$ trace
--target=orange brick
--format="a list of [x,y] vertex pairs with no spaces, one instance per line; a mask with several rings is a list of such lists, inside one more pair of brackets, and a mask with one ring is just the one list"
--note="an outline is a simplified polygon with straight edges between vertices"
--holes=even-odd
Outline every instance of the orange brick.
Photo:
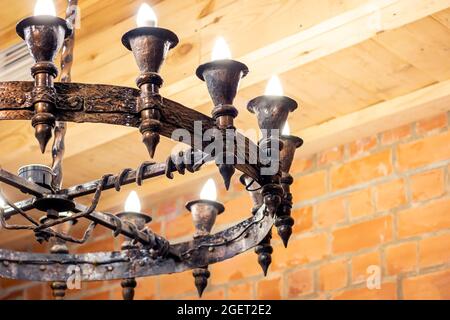
[[352,258],[352,283],[358,283],[367,280],[368,275],[369,275],[367,271],[368,267],[373,266],[380,266],[380,254],[377,250],[373,252],[361,254]]
[[186,293],[192,292],[196,292],[194,281],[194,278],[191,271],[187,271],[180,273],[163,275],[159,277],[160,290],[160,294],[162,298],[168,298],[172,297]]
[[281,279],[279,277],[272,279],[262,280],[257,283],[257,299],[260,300],[277,300],[281,299]]
[[423,166],[433,162],[450,159],[450,148],[448,147],[450,139],[450,130],[442,134],[428,137],[413,142],[402,144],[397,147],[398,163],[399,170],[407,170]]
[[411,129],[411,125],[406,125],[384,132],[382,135],[382,139],[381,137],[382,144],[389,144],[394,143],[400,140],[405,139],[411,136],[412,131]]
[[[92,282],[83,282],[82,285],[81,291],[91,290],[95,290],[98,291],[98,289],[106,287],[110,282],[108,281],[94,281]],[[120,281],[115,284],[119,286],[120,286]],[[77,289],[73,289],[76,291],[77,291]],[[112,281],[111,284],[113,283]]]
[[374,207],[372,203],[371,197],[371,193],[370,189],[362,189],[364,190],[357,191],[352,193],[347,197],[349,213],[351,218],[354,218],[372,214],[374,211]]
[[118,301],[124,300],[123,299],[122,288],[119,286],[115,288],[111,291],[111,300]]
[[252,211],[253,205],[250,197],[244,192],[243,195],[233,199],[224,203],[225,207],[225,212],[217,217],[216,226],[224,225],[233,224],[240,222],[251,217],[252,215]]
[[[225,292],[224,289],[218,289],[216,290],[210,291],[206,290],[201,299],[202,300],[224,300],[225,296]],[[196,298],[199,299],[201,298]]]
[[326,193],[326,171],[319,171],[308,175],[303,176],[296,178],[292,186],[291,191],[293,195],[295,202],[303,201],[317,197],[322,195]]
[[143,278],[137,279],[137,286],[135,290],[135,300],[152,300],[156,299],[157,295],[157,278],[153,277],[146,277],[148,278]]
[[2,295],[1,291],[0,293],[0,299],[3,300],[24,300],[24,294],[23,290],[18,290],[20,291],[15,291]]
[[340,197],[325,201],[317,205],[317,225],[324,228],[332,226],[336,224],[345,220],[346,213],[345,212],[345,200],[343,197]]
[[313,167],[314,165],[314,157],[310,157],[308,158],[295,158],[292,165],[291,170],[291,174],[293,175],[301,173],[307,171]]
[[339,253],[350,252],[379,245],[392,239],[392,217],[386,216],[363,222],[351,225],[351,226],[341,228],[333,232],[333,253]]
[[[227,283],[231,281],[239,280],[244,278],[262,274],[262,270],[257,261],[257,256],[253,251],[249,251],[233,258],[210,266],[211,275],[210,282],[214,285]],[[269,272],[271,270],[269,267]],[[235,266],[239,266],[238,268]]]
[[[48,247],[50,247],[48,243],[43,243],[41,244],[37,242],[32,242],[34,243],[30,246],[32,247],[31,252],[36,253],[48,253],[50,248]],[[75,236],[75,232],[74,232],[70,234],[72,235]],[[100,228],[99,227],[98,225],[96,229]],[[83,231],[84,233],[84,230]],[[82,238],[82,235],[81,236]]]
[[442,169],[437,169],[414,175],[410,177],[410,185],[412,197],[414,201],[418,201],[427,200],[431,198],[437,197],[441,195],[445,192],[445,184],[444,173]]
[[157,210],[156,211],[156,216],[159,217],[163,217],[172,214],[177,213],[177,203],[176,199],[173,199],[173,201],[166,201],[162,203],[159,205]]
[[444,113],[433,117],[421,120],[416,123],[416,130],[418,134],[422,134],[430,131],[447,127],[448,122],[447,119],[447,115],[448,114]]
[[372,136],[370,137],[366,137],[355,141],[349,144],[349,148],[350,154],[351,157],[355,157],[360,155],[376,147],[377,145],[377,138],[376,136]]
[[397,291],[395,283],[389,282],[391,283],[385,283],[381,284],[381,289],[369,289],[366,287],[348,290],[335,294],[333,298],[337,300],[393,300],[397,299]]
[[26,281],[13,280],[13,279],[0,278],[0,288],[3,289],[7,289],[15,287],[21,286],[27,283]]
[[389,175],[392,171],[391,157],[391,153],[388,149],[371,155],[361,159],[355,160],[332,169],[331,174],[331,183],[333,191],[361,183],[369,181],[373,179]]
[[311,269],[301,269],[303,270],[298,270],[288,275],[288,282],[287,280],[288,288],[288,298],[294,298],[313,292],[314,288],[313,279],[313,273]]
[[340,161],[343,159],[344,153],[344,147],[342,146],[337,146],[319,153],[318,158],[318,165],[326,165],[331,163]]
[[328,252],[327,233],[319,234],[298,239],[292,239],[289,244],[288,248],[285,248],[280,244],[274,247],[273,260],[273,269],[276,270],[285,269],[288,267],[297,266],[319,260],[325,257]]
[[244,185],[240,182],[239,177],[238,175],[234,175],[232,178],[231,183],[231,191],[233,192],[240,193],[247,192]]
[[347,269],[348,264],[346,260],[340,260],[338,261],[329,263],[324,265],[320,267],[319,272],[319,287],[321,291],[328,291],[338,289],[343,287],[346,285],[348,276]]
[[292,211],[292,216],[295,220],[295,224],[293,228],[293,232],[295,233],[299,233],[304,232],[311,229],[313,225],[313,208],[310,206],[306,207],[305,207],[298,209],[296,209]]
[[192,220],[191,213],[186,212],[172,219],[165,222],[165,231],[166,237],[170,240],[182,237],[191,236],[195,232],[194,226]]
[[404,181],[401,179],[396,180],[381,184],[376,187],[376,191],[377,197],[376,195],[377,211],[384,211],[392,209],[400,206],[406,204],[406,196],[405,194]]
[[110,300],[110,292],[108,291],[102,291],[104,292],[94,293],[96,294],[87,295],[82,297],[82,300],[98,300],[103,301]]
[[151,230],[155,233],[159,235],[164,235],[163,232],[163,227],[162,229],[163,222],[161,221],[153,221],[149,226]]
[[98,240],[94,238],[86,244],[76,247],[76,251],[79,253],[99,252],[106,251],[113,251],[117,248],[115,239],[113,237],[109,237],[101,240]]
[[432,237],[426,238],[420,241],[419,246],[419,263],[420,267],[426,267],[450,262],[450,234],[445,234]]
[[37,285],[32,286],[25,289],[25,293],[24,296],[26,300],[39,300],[43,299],[44,289],[42,285],[41,284],[37,284]]
[[249,300],[253,299],[253,288],[252,283],[248,282],[242,284],[229,286],[228,289],[228,299],[233,300]]
[[402,211],[398,213],[398,235],[402,238],[417,235],[423,233],[435,231],[443,229],[450,228],[450,216],[448,213],[450,210],[450,200],[446,199],[436,201],[423,206]]
[[387,272],[389,275],[393,275],[398,274],[404,272],[411,271],[415,269],[417,264],[417,244],[414,242],[410,242],[406,243],[400,243],[402,244],[388,246],[385,250],[385,253]]
[[446,300],[450,299],[450,270],[445,270],[443,271],[435,272],[430,274],[424,275],[408,278],[403,281],[403,294],[405,299],[425,299],[442,300]]

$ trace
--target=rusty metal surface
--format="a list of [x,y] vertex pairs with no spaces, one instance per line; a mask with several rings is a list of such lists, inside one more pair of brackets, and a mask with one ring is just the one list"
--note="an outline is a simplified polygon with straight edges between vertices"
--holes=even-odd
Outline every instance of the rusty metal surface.
[[25,193],[38,196],[49,192],[49,190],[25,179],[11,173],[5,170],[0,168],[0,181],[16,188]]
[[0,250],[0,276],[12,279],[35,281],[66,281],[73,273],[73,266],[79,266],[81,271],[81,281],[97,281],[121,279],[136,278],[164,274],[176,273],[205,266],[229,259],[254,247],[262,241],[270,231],[274,221],[273,217],[265,214],[264,205],[253,217],[222,232],[196,240],[172,245],[170,247],[171,254],[164,258],[154,258],[148,250],[131,250],[119,252],[99,253],[91,253],[78,255],[68,254],[35,254]]
[[[57,101],[55,115],[57,121],[75,122],[80,123],[84,122],[101,123],[134,127],[139,128],[141,120],[138,110],[138,99],[141,92],[137,89],[107,85],[96,85],[72,83],[54,83],[57,95]],[[0,120],[32,120],[34,113],[32,102],[33,82],[0,82]],[[194,137],[194,121],[201,121],[203,131],[214,128],[214,120],[196,111],[171,100],[162,98],[161,117],[162,128],[160,134],[170,139],[173,131],[177,129],[185,129]],[[245,141],[245,152],[235,154],[240,158],[245,157],[246,161],[239,161],[235,168],[261,182],[258,166],[249,162],[251,150],[259,150],[253,142],[236,132],[236,141]],[[208,142],[204,142],[204,147],[208,146]],[[197,136],[201,141],[202,136]]]
[[[104,190],[116,188],[117,180],[121,177],[121,186],[156,177],[166,175],[167,171],[166,163],[156,163],[154,164],[148,164],[141,169],[142,167],[137,170],[127,170],[124,174],[112,175],[105,181]],[[0,181],[13,186],[20,186],[24,187],[24,191],[33,195],[40,196],[50,191],[48,190],[18,177],[0,168]],[[73,199],[94,193],[101,179],[74,186],[68,188],[60,191],[60,193],[68,196]],[[34,199],[28,199],[16,203],[16,206],[25,211],[33,209]],[[9,218],[17,212],[11,208],[5,208],[5,218]],[[175,171],[178,169],[174,167],[170,171]]]

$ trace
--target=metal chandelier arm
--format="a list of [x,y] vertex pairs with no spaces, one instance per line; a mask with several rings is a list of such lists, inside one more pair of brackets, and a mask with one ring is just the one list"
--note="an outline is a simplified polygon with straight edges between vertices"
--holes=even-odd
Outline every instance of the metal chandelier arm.
[[18,189],[24,193],[30,194],[36,196],[41,196],[45,193],[49,193],[49,190],[43,187],[42,187],[35,183],[13,174],[1,168],[0,169],[0,182],[2,182]]
[[[140,186],[144,180],[150,179],[156,177],[170,174],[177,171],[180,172],[181,168],[170,164],[169,160],[164,163],[155,163],[145,162],[136,170],[125,170],[118,175],[109,175],[105,181],[103,186],[103,190],[117,189],[119,181],[119,186],[130,184],[135,182]],[[38,197],[42,197],[46,194],[50,194],[51,190],[42,187],[34,183],[20,177],[0,168],[0,181],[15,187],[25,192]],[[99,179],[58,191],[58,194],[62,194],[74,199],[90,194],[95,193],[97,187],[103,180]],[[34,208],[33,204],[35,199],[31,198],[15,203],[17,207],[24,211],[30,210]],[[9,206],[5,210],[5,218],[8,219],[18,212]],[[193,154],[203,155],[203,152],[193,150]]]
[[[138,89],[117,86],[70,83],[55,83],[57,102],[55,109],[55,114],[56,121],[60,121],[81,123],[86,122],[127,126],[139,128],[141,122],[139,99],[140,93]],[[155,99],[154,103],[160,105],[162,126],[160,134],[170,139],[174,130],[179,129],[186,129],[192,136],[190,147],[195,147],[193,138],[199,138],[201,142],[203,131],[214,128],[216,122],[211,118],[201,113],[168,99],[162,98],[162,100]],[[31,120],[35,113],[33,109],[33,82],[0,82],[0,120]],[[245,142],[245,161],[238,161],[235,168],[250,176],[260,183],[261,180],[258,164],[250,164],[252,150],[259,150],[257,146],[245,137],[236,132],[236,140]],[[195,132],[193,124],[197,121],[202,123],[202,132]],[[203,142],[203,147],[207,146],[210,142]]]
[[[155,275],[177,273],[215,263],[229,259],[258,245],[268,234],[274,222],[274,217],[266,214],[266,209],[263,205],[255,216],[231,228],[213,235],[200,239],[169,246],[173,254],[164,259],[152,257],[148,250],[131,250],[119,252],[113,252],[91,253],[78,255],[66,254],[35,254],[0,250],[0,277],[20,280],[39,281],[66,281],[74,276],[74,266],[79,268],[80,281],[98,281],[145,277]],[[175,256],[183,257],[182,261]]]

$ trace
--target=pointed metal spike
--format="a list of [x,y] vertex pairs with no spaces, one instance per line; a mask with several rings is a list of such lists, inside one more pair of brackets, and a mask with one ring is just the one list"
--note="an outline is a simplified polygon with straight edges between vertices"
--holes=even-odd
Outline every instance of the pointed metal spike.
[[292,227],[295,223],[293,218],[290,216],[280,216],[282,217],[278,217],[275,223],[275,225],[277,228],[277,232],[281,239],[285,247],[286,248],[287,248],[289,240],[292,234]]
[[210,273],[207,268],[198,268],[193,270],[193,274],[195,281],[195,285],[197,289],[198,294],[200,298],[202,297],[203,293],[206,288],[208,284],[208,280],[210,276]]
[[221,164],[220,166],[219,164],[219,170],[222,177],[224,181],[225,187],[227,191],[229,190],[231,182],[231,178],[232,178],[235,172],[235,167],[232,165]]
[[35,136],[39,143],[41,152],[44,154],[46,149],[46,147],[52,136],[52,128],[50,125],[44,124],[39,124],[35,126]]
[[262,253],[258,255],[258,262],[262,269],[265,277],[267,276],[269,267],[271,265],[272,261],[272,259],[271,254],[267,253]]
[[292,228],[289,226],[282,226],[278,228],[278,233],[279,235],[282,240],[284,247],[287,248],[289,240],[292,234]]
[[146,147],[148,151],[151,158],[154,158],[155,153],[158,145],[160,141],[160,137],[158,133],[150,132],[152,131],[147,131],[142,134],[142,140]]
[[198,294],[199,298],[202,298],[203,293],[207,286],[208,282],[208,281],[202,278],[203,279],[197,279],[195,280],[195,284]]

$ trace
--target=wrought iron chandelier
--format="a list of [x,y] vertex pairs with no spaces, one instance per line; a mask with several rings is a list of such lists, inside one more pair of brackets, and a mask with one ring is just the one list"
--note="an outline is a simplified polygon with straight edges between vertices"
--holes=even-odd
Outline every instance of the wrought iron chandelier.
[[[51,282],[54,297],[60,299],[64,298],[71,267],[76,266],[80,271],[82,281],[122,280],[124,299],[133,300],[136,278],[192,270],[197,290],[201,297],[210,276],[208,265],[228,259],[254,248],[263,271],[266,275],[273,250],[271,246],[272,229],[274,225],[286,247],[295,221],[291,218],[292,199],[290,189],[293,179],[289,173],[296,149],[304,143],[300,138],[280,133],[288,118],[288,114],[297,108],[297,103],[288,97],[268,93],[249,102],[248,110],[256,115],[263,136],[258,145],[237,132],[233,122],[239,112],[233,105],[240,80],[248,74],[248,67],[223,55],[199,67],[196,73],[206,84],[213,103],[212,118],[163,97],[158,93],[163,83],[159,71],[169,51],[177,45],[179,39],[173,32],[156,26],[156,17],[149,7],[143,6],[138,15],[138,27],[126,33],[122,39],[123,45],[133,53],[140,71],[137,81],[137,89],[115,86],[71,83],[71,69],[73,54],[77,0],[69,0],[66,20],[56,17],[51,1],[38,0],[34,15],[19,22],[16,29],[18,34],[26,43],[35,63],[30,70],[35,82],[0,82],[0,120],[30,120],[43,154],[53,134],[52,166],[30,165],[22,167],[16,175],[0,168],[0,181],[17,189],[31,198],[14,203],[1,194],[6,204],[0,208],[0,221],[3,228],[9,230],[30,230],[39,242],[54,241],[50,254],[25,253],[0,249],[0,276],[13,279]],[[122,186],[135,183],[140,187],[145,180],[161,176],[173,179],[173,173],[197,172],[207,162],[216,162],[227,189],[236,169],[243,173],[240,180],[251,196],[254,207],[247,220],[216,234],[211,234],[217,215],[222,214],[226,208],[213,197],[204,196],[185,205],[191,213],[196,232],[191,241],[175,244],[156,234],[147,225],[152,219],[137,208],[114,215],[96,211],[103,191],[113,189],[119,192]],[[195,120],[202,123],[202,134],[207,130],[214,132],[213,140],[222,139],[222,150],[210,151],[204,141],[201,146],[191,145],[188,150],[170,156],[165,163],[145,162],[136,170],[126,169],[116,175],[105,175],[97,180],[66,188],[62,187],[64,144],[67,122],[86,122],[119,125],[139,128],[151,159],[162,136],[170,138],[175,129],[184,129],[194,136],[200,134],[193,129]],[[110,229],[115,237],[122,235],[127,239],[122,245],[122,251],[81,254],[70,254],[66,243],[86,243],[97,224]],[[81,240],[70,235],[70,226],[83,219],[91,221]],[[280,164],[273,174],[260,174],[267,164],[260,162],[261,154]],[[62,48],[61,82],[54,82],[59,72],[53,61]],[[85,195],[93,195],[91,205],[86,207],[74,200]],[[15,214],[25,219],[28,224],[15,225],[7,222]],[[229,145],[236,146],[238,140],[244,142],[246,152],[230,151]],[[28,212],[34,208],[43,213],[38,221]]]

